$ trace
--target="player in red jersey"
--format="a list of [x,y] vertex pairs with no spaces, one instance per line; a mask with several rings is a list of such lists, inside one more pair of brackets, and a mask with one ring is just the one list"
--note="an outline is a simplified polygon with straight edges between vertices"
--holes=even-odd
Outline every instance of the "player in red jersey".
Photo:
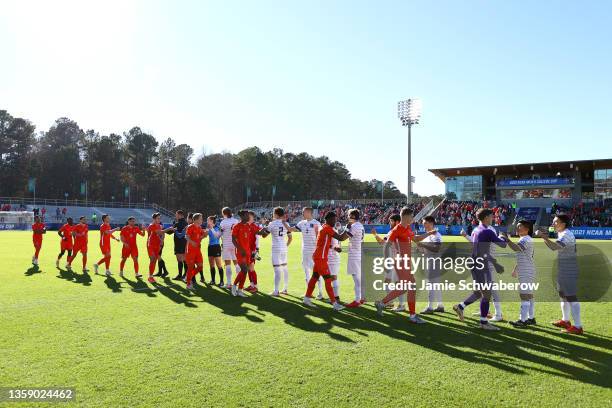
[[[62,226],[58,231],[58,235],[61,237],[60,248],[60,252],[57,258],[56,263],[56,267],[59,268],[59,263],[65,252],[67,251],[68,253],[67,257],[69,258],[72,254],[73,246],[73,238],[72,234],[74,226],[72,217],[67,217],[67,223]],[[66,267],[68,266],[66,263]]]
[[186,229],[186,234],[187,244],[185,260],[186,260],[188,269],[186,276],[187,289],[193,290],[193,282],[195,275],[203,270],[203,257],[201,251],[201,240],[208,234],[207,230],[202,228],[203,218],[202,213],[195,213],[192,217],[192,222]]
[[316,248],[312,256],[314,261],[313,272],[308,282],[306,293],[302,302],[308,306],[313,306],[311,298],[316,285],[320,277],[322,277],[325,285],[326,291],[329,297],[330,301],[333,301],[333,309],[338,311],[345,308],[337,301],[334,292],[332,284],[332,280],[336,279],[336,276],[331,275],[328,263],[328,255],[331,248],[333,239],[340,241],[344,241],[352,235],[346,230],[340,235],[334,228],[337,217],[335,211],[331,211],[325,214],[325,223],[319,230],[317,237]]
[[105,272],[106,276],[111,276],[110,268],[111,252],[110,241],[111,239],[115,240],[119,242],[120,240],[113,235],[114,232],[120,231],[121,228],[118,227],[113,229],[110,224],[110,216],[107,214],[105,214],[101,217],[103,222],[100,227],[100,238],[99,245],[103,256],[97,263],[93,265],[94,267],[95,274],[98,274],[98,270],[99,266],[104,262],[106,270]]
[[74,226],[72,233],[74,240],[73,251],[72,255],[68,257],[67,264],[66,268],[71,269],[72,262],[76,257],[79,252],[81,252],[82,256],[83,273],[87,273],[89,271],[86,267],[87,263],[88,241],[88,226],[87,222],[86,217],[82,216],[79,219],[79,223]]
[[246,296],[242,290],[248,273],[254,270],[253,264],[254,244],[257,235],[262,235],[264,236],[268,234],[267,230],[258,229],[257,232],[250,222],[250,215],[248,210],[240,210],[238,213],[241,221],[233,226],[232,231],[232,242],[235,248],[235,252],[237,263],[240,267],[240,271],[236,277],[231,288],[232,295],[244,297]]
[[175,230],[171,227],[164,230],[161,224],[161,213],[154,213],[152,216],[152,223],[147,228],[148,235],[147,242],[147,249],[150,261],[148,282],[155,283],[154,274],[157,262],[160,256],[162,241],[162,237],[165,233]]
[[46,232],[46,225],[41,221],[41,217],[35,215],[34,220],[34,224],[32,224],[33,238],[33,243],[35,251],[32,260],[32,264],[36,266],[38,265],[38,257],[42,246],[43,236]]
[[144,229],[137,225],[135,217],[129,217],[126,224],[121,230],[120,235],[120,239],[123,244],[120,266],[120,275],[123,279],[124,275],[123,272],[126,261],[128,257],[131,257],[134,263],[135,277],[140,278],[143,276],[139,274],[138,253],[138,248],[136,240],[137,235],[145,236]]
[[[415,280],[414,275],[411,270],[411,242],[420,242],[428,236],[437,233],[436,228],[422,235],[415,235],[410,226],[413,220],[413,210],[407,207],[403,207],[400,212],[400,223],[396,225],[388,236],[384,248],[385,258],[392,258],[392,246],[395,247],[396,256],[404,259],[408,259],[408,263],[400,262],[394,262],[398,283],[401,283],[403,287],[414,286]],[[384,299],[375,303],[379,315],[382,315],[386,305],[402,294],[408,292],[409,322],[418,324],[425,323],[416,313],[416,289],[395,289],[388,293]]]
[[257,278],[257,274],[255,270],[255,263],[258,259],[259,255],[258,241],[261,234],[257,233],[262,229],[256,222],[256,215],[254,211],[249,210],[249,224],[251,228],[250,242],[251,262],[250,266],[249,264],[248,276],[250,283],[249,287],[246,290],[252,293],[256,293],[258,290]]

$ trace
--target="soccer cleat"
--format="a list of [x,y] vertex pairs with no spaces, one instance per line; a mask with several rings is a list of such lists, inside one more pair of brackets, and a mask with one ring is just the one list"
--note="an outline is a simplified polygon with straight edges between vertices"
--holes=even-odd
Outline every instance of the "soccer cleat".
[[237,285],[232,285],[231,288],[231,292],[232,296],[238,296],[238,290],[236,286]]
[[461,308],[459,304],[457,304],[453,306],[453,309],[457,315],[460,321],[464,321],[464,310]]
[[217,286],[221,288],[225,287],[224,286],[224,282],[222,280]]
[[280,296],[278,291],[274,291],[270,293],[270,296],[277,297],[279,297]]
[[148,280],[149,283],[156,283],[156,281],[153,275],[150,275],[147,280]]
[[396,307],[391,309],[393,310],[391,311],[398,312],[405,312],[407,310],[405,305],[404,304],[400,304]]
[[316,299],[320,301],[321,300],[323,300],[323,295],[320,293],[319,293],[316,298]]
[[515,321],[509,321],[509,324],[516,328],[524,328],[528,327],[528,325],[526,321],[517,320]]
[[242,290],[238,289],[236,293],[237,293],[237,296],[242,297],[247,297],[247,296]]
[[414,315],[409,317],[409,322],[415,324],[425,324],[426,322],[425,320],[421,319],[418,315]]
[[528,325],[536,325],[537,323],[536,324],[536,319],[534,318],[530,318],[525,321],[525,323]]
[[334,302],[333,306],[333,310],[337,311],[341,311],[341,310],[345,309],[345,306],[344,306],[338,302]]
[[98,264],[94,264],[93,266],[94,270],[94,272],[97,276],[98,274],[99,265]]
[[69,270],[71,269],[71,265],[70,263],[66,263],[65,267],[68,271]]
[[367,299],[363,298],[359,300],[360,304],[365,304],[366,302],[366,300]]
[[358,301],[354,301],[346,305],[347,308],[357,308],[361,306],[361,303]]
[[85,268],[84,269],[83,267],[82,272],[85,274],[89,272],[89,269]]
[[504,321],[503,316],[499,315],[501,316],[496,315],[491,318],[489,318],[489,321],[495,322],[499,322]]
[[565,329],[569,329],[571,326],[571,325],[570,321],[565,321],[561,319],[560,320],[551,322],[552,325],[557,327]]
[[189,290],[193,291],[194,289],[193,285],[192,284],[188,284],[187,286],[186,284],[186,289]]
[[212,280],[208,282],[208,285],[211,286],[215,286],[216,284],[217,283],[213,280]]
[[138,274],[135,275],[135,278],[139,279],[142,278],[142,275],[138,273]]
[[257,293],[258,291],[257,287],[251,286],[250,286],[245,290],[251,293]]
[[568,328],[561,331],[564,333],[581,335],[583,334],[583,328],[581,327],[576,327],[572,325]]
[[428,307],[428,308],[423,309],[421,312],[421,314],[434,314],[434,309]]
[[108,277],[110,277],[112,274],[110,270],[106,270],[105,275]]
[[174,280],[182,280],[182,276],[179,274],[173,278],[171,279]]
[[382,317],[384,312],[385,306],[385,304],[381,301],[376,301],[375,304],[375,306],[377,310],[377,314]]
[[491,324],[487,322],[487,323],[481,321],[480,324],[480,328],[484,330],[493,331],[499,331],[500,329],[500,328]]
[[124,278],[124,274],[122,270],[121,272],[120,270],[119,275],[121,278]]
[[59,269],[59,259],[57,259],[55,264],[57,269],[58,267]]
[[232,285],[230,284],[228,284],[223,287],[226,289],[230,289],[231,290]]
[[311,306],[312,307],[313,305],[312,300],[308,297],[304,297],[303,300],[303,304],[307,306]]
[[434,309],[434,312],[439,313],[444,313],[445,311],[445,310],[444,306],[439,306]]
[[287,289],[283,289],[280,293],[280,294],[285,295],[289,294],[288,293],[288,290]]

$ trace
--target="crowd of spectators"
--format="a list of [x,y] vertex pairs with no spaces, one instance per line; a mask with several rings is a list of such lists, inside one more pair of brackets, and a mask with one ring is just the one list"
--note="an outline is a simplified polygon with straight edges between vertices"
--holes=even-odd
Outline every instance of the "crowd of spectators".
[[479,202],[475,201],[445,201],[440,206],[434,215],[436,219],[437,223],[445,225],[470,225],[474,226],[478,225],[478,220],[476,216],[476,211],[481,208],[489,208],[494,212],[493,221],[493,226],[503,226],[510,222],[514,210],[511,205],[496,205],[492,202],[486,201]]
[[586,203],[582,201],[572,207],[570,207],[553,204],[551,211],[552,216],[563,213],[569,215],[571,222],[571,226],[576,227],[584,226],[593,227],[612,227],[612,199]]

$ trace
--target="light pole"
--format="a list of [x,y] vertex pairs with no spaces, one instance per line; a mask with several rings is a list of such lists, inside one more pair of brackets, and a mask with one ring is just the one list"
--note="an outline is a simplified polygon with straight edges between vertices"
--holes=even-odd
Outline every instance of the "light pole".
[[419,123],[421,117],[422,107],[422,103],[420,99],[416,98],[410,98],[412,99],[403,100],[398,102],[398,116],[403,126],[407,127],[408,131],[408,139],[407,146],[408,144],[407,171],[408,175],[407,188],[407,203],[411,202],[412,190],[411,157],[411,126]]

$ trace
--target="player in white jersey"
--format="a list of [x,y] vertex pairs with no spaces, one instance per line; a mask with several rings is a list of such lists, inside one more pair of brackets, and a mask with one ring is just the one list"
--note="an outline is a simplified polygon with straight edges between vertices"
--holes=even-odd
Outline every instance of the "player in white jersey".
[[[532,231],[532,225],[528,221],[520,220],[516,226],[516,231],[519,237],[518,243],[513,243],[506,233],[504,236],[508,241],[508,246],[517,253],[517,263],[512,274],[513,277],[517,278],[521,285],[534,283],[536,270],[534,263],[534,243],[531,237]],[[534,308],[533,289],[520,287],[519,294],[521,302],[520,307],[520,316],[518,320],[508,322],[513,326],[519,328],[524,328],[530,325],[536,324],[534,313]]]
[[[546,235],[538,231],[536,236],[543,238],[544,242],[549,249],[557,252],[557,284],[561,303],[562,319],[552,322],[554,326],[562,328],[565,333],[582,335],[583,331],[581,320],[581,315],[580,304],[577,297],[577,283],[579,271],[577,257],[576,240],[574,234],[569,230],[570,220],[569,216],[565,214],[558,214],[553,220],[553,226],[557,234],[557,239],[553,241]],[[570,321],[570,311],[575,323],[572,325]]]
[[240,271],[240,267],[237,262],[235,251],[235,247],[232,240],[232,228],[240,221],[233,217],[232,211],[229,207],[225,207],[222,209],[223,219],[220,224],[221,237],[222,241],[222,256],[225,266],[226,283],[225,287],[229,289],[233,281],[232,278],[232,273],[231,264],[234,263],[237,275]]
[[[428,236],[421,241],[416,243],[417,247],[422,251],[425,257],[425,265],[424,269],[429,283],[439,283],[442,272],[442,263],[440,257],[440,253],[442,241],[442,235],[437,231],[433,234]],[[442,291],[431,289],[428,292],[428,306],[420,313],[425,314],[432,314],[436,312],[444,313],[444,307],[442,301]],[[428,232],[435,230],[435,218],[432,216],[425,216],[422,221],[425,231]]]
[[[273,221],[269,223],[266,228],[272,237],[272,263],[274,271],[274,291],[270,294],[273,296],[279,296],[279,294],[287,294],[288,290],[288,278],[287,255],[288,247],[292,240],[291,231],[288,225],[285,221],[285,213],[284,209],[280,207],[276,207],[273,211]],[[281,276],[283,276],[284,282],[283,289],[279,291]]]
[[[335,296],[335,301],[339,303],[340,299],[339,292],[339,283],[338,276],[339,274],[341,261],[340,254],[342,251],[341,243],[336,239],[332,237],[331,245],[331,249],[328,255],[328,263],[330,274],[336,278],[332,280],[332,285],[334,292]],[[340,223],[338,221],[335,225],[335,230],[338,231],[342,228]],[[321,286],[322,277],[319,281],[319,289]],[[329,300],[333,305],[334,300]],[[321,293],[321,298],[323,297]]]
[[[395,272],[395,268],[385,269],[384,282],[386,284],[393,282],[398,282],[398,278]],[[406,311],[407,294],[403,294],[398,297],[398,306],[393,310],[397,312],[401,312]],[[392,231],[395,226],[400,223],[401,219],[400,214],[392,214],[389,218],[389,231]],[[387,239],[387,236],[382,237],[378,235],[374,227],[371,232],[379,244],[384,245]],[[394,258],[397,254],[397,249],[395,246],[391,246],[391,257]],[[390,291],[390,289],[387,289],[387,295]]]
[[[312,256],[315,250],[317,237],[321,225],[319,221],[313,218],[313,207],[304,207],[302,211],[303,218],[295,227],[290,229],[293,231],[301,232],[302,236],[302,265],[305,275],[305,281],[307,285],[314,266],[314,262]],[[319,293],[317,297],[318,299],[322,299],[322,279],[319,279],[318,286]]]
[[347,274],[352,276],[354,283],[354,301],[345,306],[351,308],[356,308],[365,303],[365,299],[363,299],[361,287],[361,260],[362,244],[365,233],[364,227],[359,221],[361,215],[359,209],[350,209],[348,212],[348,224],[347,229],[351,235],[349,239],[348,253]]
[[[497,290],[491,290],[491,296],[493,300],[493,304],[495,311],[495,315],[489,317],[489,321],[497,322],[499,321],[503,321],[503,317],[500,298],[499,294]],[[473,238],[476,231],[475,227],[471,235],[467,235],[463,229],[461,230],[461,234],[464,238],[470,242],[473,242]],[[491,245],[489,249],[492,256],[496,255],[495,254],[495,245]],[[497,236],[497,231],[492,225],[488,225],[487,228],[493,231]],[[492,263],[490,261],[489,266],[489,270],[494,271],[495,269]],[[494,283],[496,281],[496,277],[493,273],[491,277]],[[473,315],[480,315],[480,312],[474,312]]]

